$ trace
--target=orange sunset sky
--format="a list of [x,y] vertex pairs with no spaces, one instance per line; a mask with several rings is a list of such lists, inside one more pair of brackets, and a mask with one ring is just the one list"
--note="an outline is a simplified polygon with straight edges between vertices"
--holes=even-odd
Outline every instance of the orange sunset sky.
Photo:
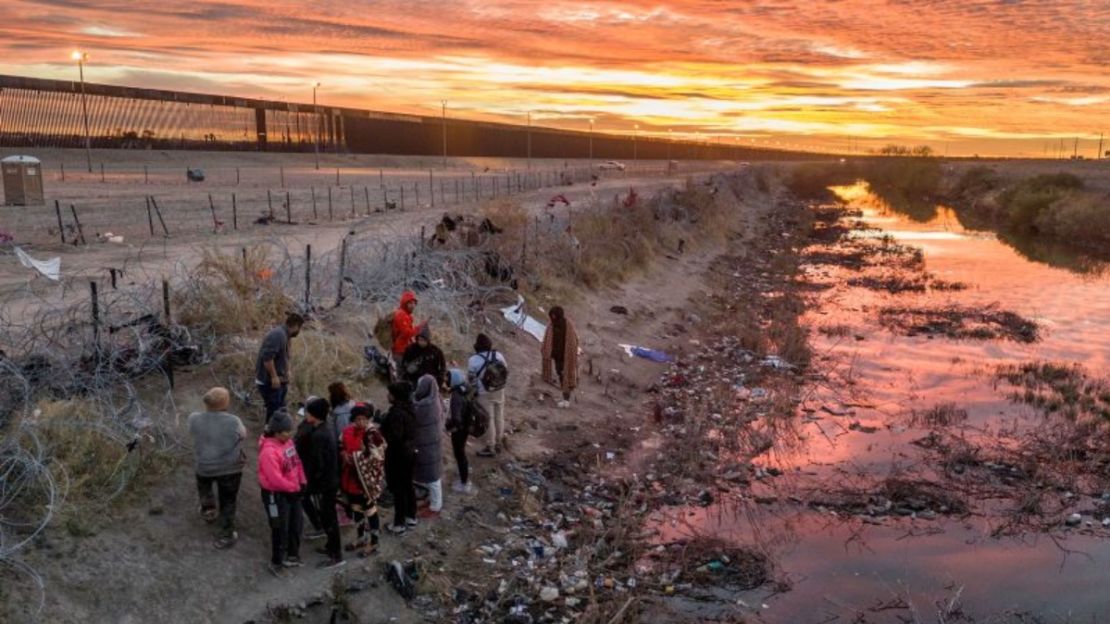
[[1094,157],[1100,132],[1110,131],[1110,0],[946,0],[738,1],[710,0],[594,2],[571,0],[432,0],[378,1],[196,0],[149,2],[113,0],[3,0],[0,4],[0,73],[72,80],[78,72],[69,55],[77,47],[90,53],[87,81],[311,102],[311,81],[320,80],[320,103],[437,115],[443,99],[454,116],[524,123],[530,111],[536,124],[583,129],[595,118],[597,131],[650,134],[766,145],[865,150],[889,143],[930,144],[938,153],[1035,156],[1071,154],[1076,136],[1083,156]]

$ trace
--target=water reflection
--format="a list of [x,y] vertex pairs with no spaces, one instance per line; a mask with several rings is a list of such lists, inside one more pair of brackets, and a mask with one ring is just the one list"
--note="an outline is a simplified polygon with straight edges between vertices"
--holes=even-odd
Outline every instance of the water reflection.
[[[872,211],[869,221],[878,224],[887,223],[900,218],[908,218],[914,223],[932,228],[939,227],[946,231],[989,233],[1028,260],[1080,274],[1098,277],[1110,270],[1110,251],[1102,253],[1077,248],[1057,241],[1044,239],[1031,234],[1000,230],[993,223],[944,205],[887,193],[881,195],[873,191],[866,181],[860,181],[852,185],[832,187],[833,192],[844,202]],[[939,232],[920,233],[917,235],[935,237]]]

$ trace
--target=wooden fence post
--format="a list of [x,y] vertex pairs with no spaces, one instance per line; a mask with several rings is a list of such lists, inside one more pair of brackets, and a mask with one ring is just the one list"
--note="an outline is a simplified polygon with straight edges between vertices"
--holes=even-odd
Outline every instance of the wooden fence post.
[[293,222],[291,216],[291,196],[289,191],[286,191],[286,201],[285,205],[287,217],[287,223],[291,225]]
[[314,221],[319,219],[318,218],[317,203],[315,193],[315,186],[310,187],[312,204],[313,213],[313,217]]
[[280,182],[281,188],[285,188],[284,172],[284,168],[283,166],[279,166]]
[[429,186],[430,202],[430,206],[434,208],[435,204],[434,183],[433,173],[432,170],[429,170]]
[[70,203],[70,207],[77,231],[79,241],[82,245],[86,245],[87,243],[83,233],[83,228],[79,220],[77,212],[74,205]]
[[327,195],[328,203],[328,208],[329,222],[334,220],[333,211],[332,187],[328,186],[328,191]]
[[151,204],[149,195],[146,198],[146,206],[150,236],[154,236],[153,215]]
[[217,217],[216,211],[211,193],[209,193],[208,196],[211,214],[213,222],[214,234],[218,233],[219,229],[219,223]]
[[232,193],[231,197],[232,201],[233,223],[233,229],[236,230],[238,229],[237,224],[237,205],[236,194]]
[[306,244],[306,250],[305,285],[305,305],[306,311],[310,309],[311,272],[311,253],[312,249],[311,244]]
[[100,315],[98,295],[98,287],[96,281],[90,281],[91,308],[91,316],[93,328],[94,345],[94,349],[97,367],[99,367],[101,350],[100,345]]
[[59,200],[55,200],[55,208],[57,220],[61,242],[64,245],[66,241],[63,223],[60,210],[60,205]]
[[164,234],[164,236],[168,238],[170,236],[165,222],[163,216],[157,203],[154,197],[150,195],[150,201],[155,213],[162,227]]
[[345,271],[347,256],[348,237],[344,236],[341,242],[337,292],[336,307],[339,307],[344,297],[343,291],[344,289]]
[[270,220],[273,221],[274,217],[274,213],[272,203],[272,196],[271,191],[267,188],[267,196],[269,215]]
[[364,195],[365,199],[366,211],[367,216],[371,216],[371,209],[368,188],[368,186],[364,186]]

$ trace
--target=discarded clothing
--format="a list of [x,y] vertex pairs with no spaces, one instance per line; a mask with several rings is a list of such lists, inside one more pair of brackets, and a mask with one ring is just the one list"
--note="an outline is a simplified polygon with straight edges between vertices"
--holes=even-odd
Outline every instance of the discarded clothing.
[[524,311],[524,298],[519,295],[517,304],[502,309],[503,316],[515,326],[522,329],[542,343],[547,326],[533,317],[527,315]]
[[664,352],[658,350],[637,346],[625,344],[618,345],[624,350],[629,357],[638,357],[659,363],[670,363],[674,362],[674,357]]
[[56,281],[60,281],[60,257],[56,257],[46,261],[36,260],[23,251],[21,247],[15,246],[14,250],[20,262],[24,267],[36,270],[49,279]]

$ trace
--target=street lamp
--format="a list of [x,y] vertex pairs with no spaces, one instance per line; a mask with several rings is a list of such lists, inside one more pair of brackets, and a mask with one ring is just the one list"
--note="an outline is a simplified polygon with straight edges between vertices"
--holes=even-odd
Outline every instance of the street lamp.
[[87,108],[83,68],[88,59],[88,54],[75,49],[70,57],[78,63],[81,91],[81,100],[85,138],[85,146],[88,172],[92,174],[91,151],[91,141]]
[[320,135],[322,119],[317,108],[317,90],[321,85],[321,83],[317,81],[312,82],[313,98],[313,109],[317,116],[317,120],[314,144],[315,158],[315,169],[318,170],[320,169],[319,159]]
[[593,168],[593,138],[594,124],[594,120],[591,116],[589,119],[588,152],[588,161],[591,172]]
[[634,148],[633,159],[634,162],[638,161],[638,133],[639,127],[638,123],[634,125],[633,148]]
[[442,114],[442,141],[443,147],[442,166],[445,170],[447,167],[447,135],[446,112],[446,107],[447,101],[445,100],[441,100]]

